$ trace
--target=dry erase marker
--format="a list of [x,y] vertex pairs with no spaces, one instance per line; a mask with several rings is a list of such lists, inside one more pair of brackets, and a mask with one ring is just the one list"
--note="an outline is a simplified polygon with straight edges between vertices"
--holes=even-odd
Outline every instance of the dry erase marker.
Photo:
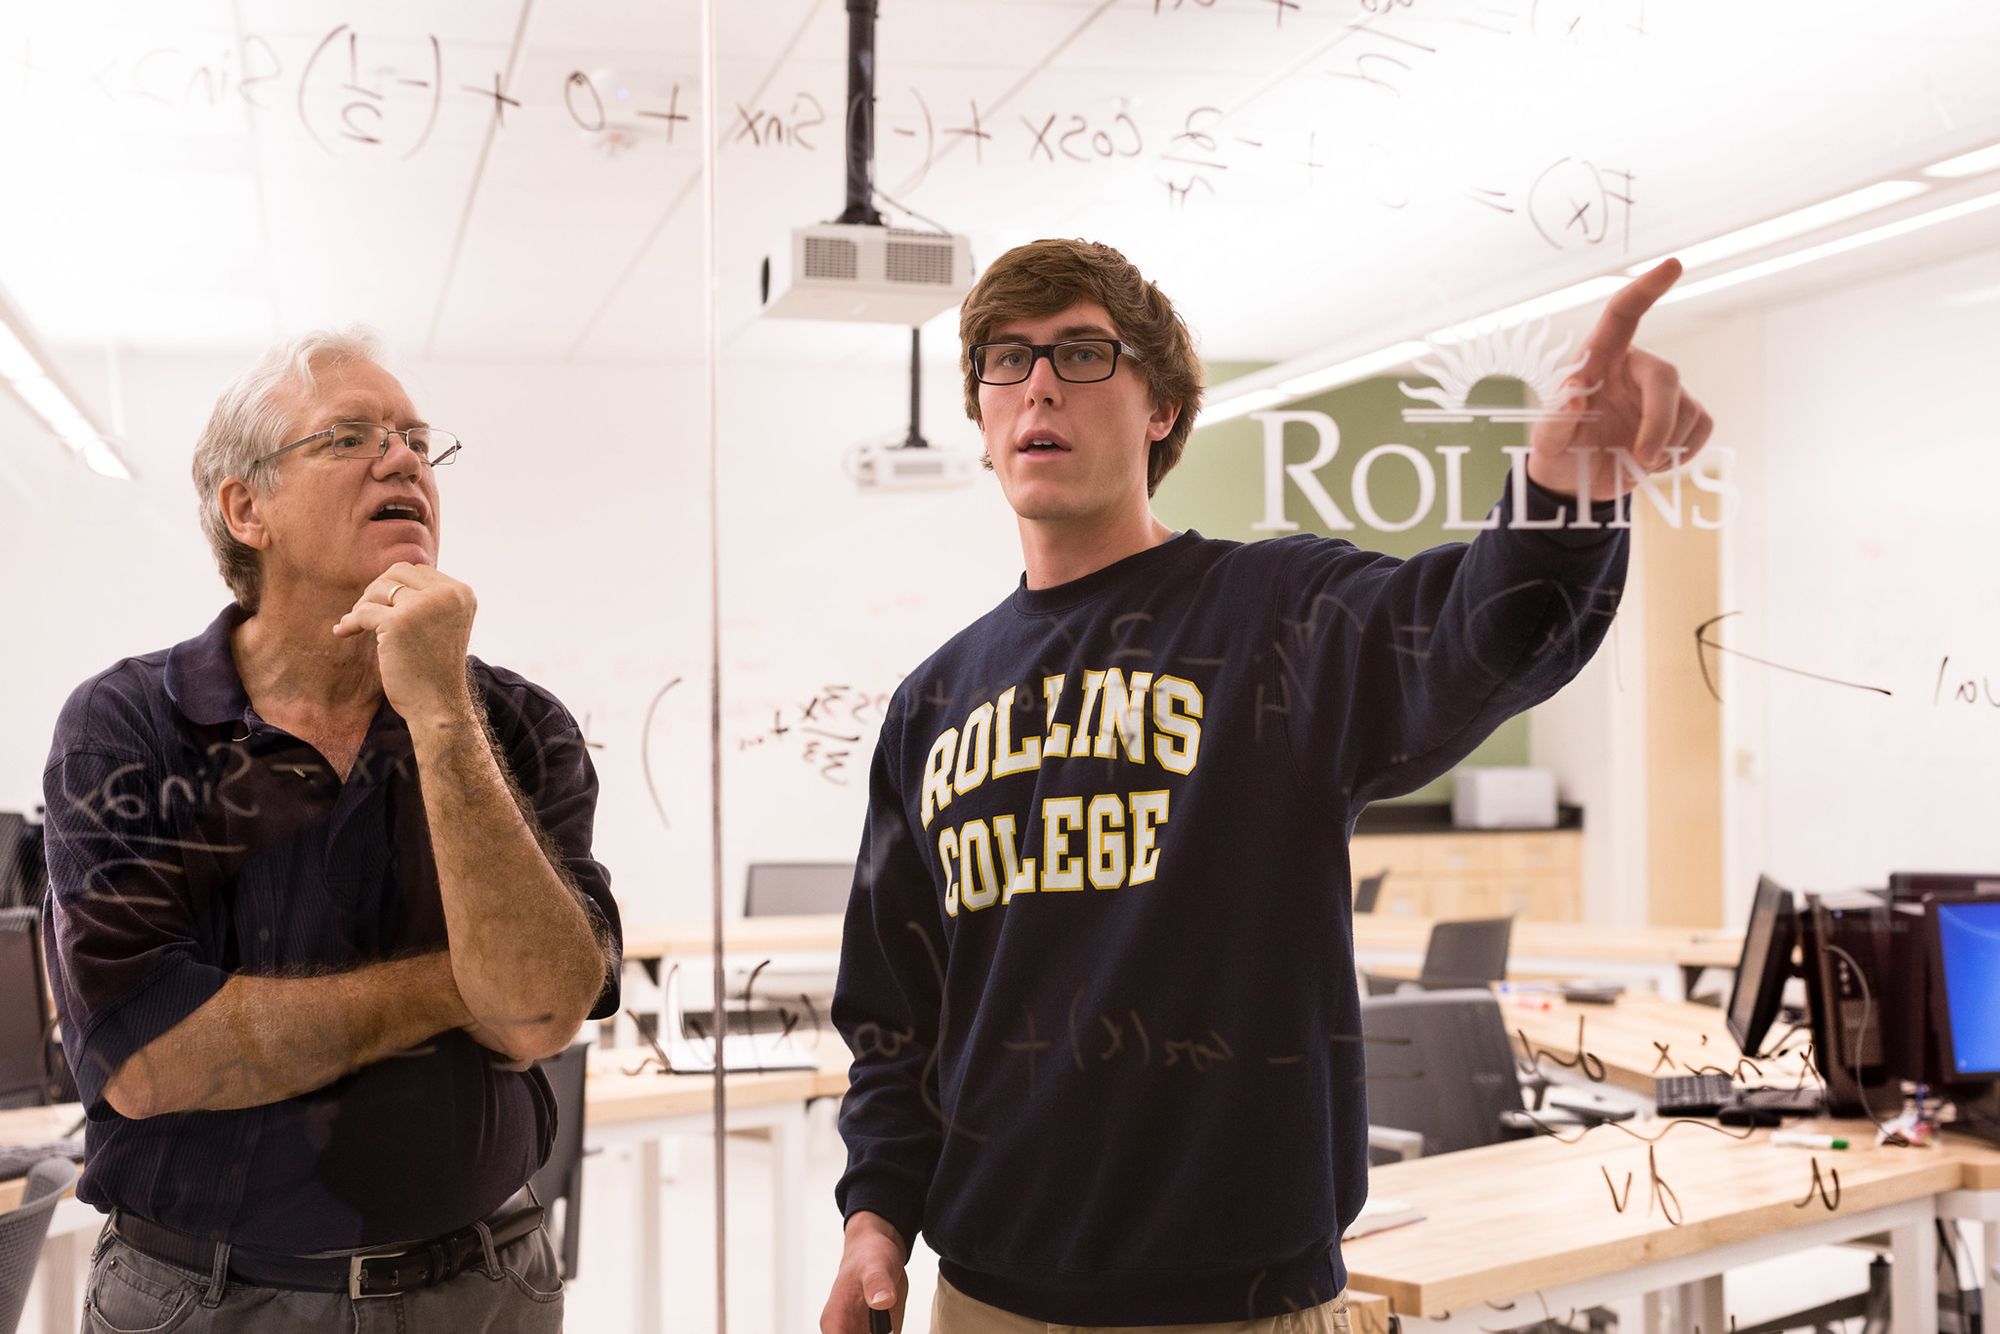
[[1832,1150],[1845,1150],[1849,1148],[1849,1140],[1841,1137],[1793,1132],[1778,1131],[1771,1134],[1770,1141],[1773,1145]]
[[892,1334],[891,1313],[887,1310],[870,1308],[869,1315],[870,1334]]

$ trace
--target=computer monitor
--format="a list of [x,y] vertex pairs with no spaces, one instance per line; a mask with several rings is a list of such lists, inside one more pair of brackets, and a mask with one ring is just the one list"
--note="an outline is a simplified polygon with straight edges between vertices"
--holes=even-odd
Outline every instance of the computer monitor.
[[1760,876],[1736,973],[1727,1014],[1728,1030],[1743,1054],[1756,1057],[1779,1010],[1784,985],[1792,973],[1792,956],[1797,937],[1797,915],[1790,892],[1766,876]]
[[846,911],[855,875],[854,863],[750,863],[746,875],[745,916],[838,914]]
[[0,1109],[36,1105],[46,1102],[49,1021],[45,1006],[37,911],[23,907],[0,908]]
[[1934,897],[1930,903],[1930,941],[1937,984],[1933,989],[1935,1019],[1942,1041],[1946,1077],[1956,1084],[2000,1080],[2000,1024],[1993,1018],[2000,1013],[2000,896],[1955,895]]

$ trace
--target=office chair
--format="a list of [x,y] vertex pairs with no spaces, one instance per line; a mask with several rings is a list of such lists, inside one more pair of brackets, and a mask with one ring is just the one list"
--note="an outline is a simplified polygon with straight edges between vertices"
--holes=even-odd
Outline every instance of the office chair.
[[48,1158],[36,1164],[27,1175],[22,1204],[0,1216],[0,1334],[12,1334],[17,1329],[54,1208],[76,1177],[77,1165],[64,1158]]
[[[1595,1124],[1628,1118],[1631,1110],[1606,1108],[1567,1094],[1547,1099],[1548,1081],[1537,1076],[1522,1079],[1497,1000],[1490,991],[1480,988],[1369,996],[1361,1002],[1371,1141],[1429,1155],[1472,1148],[1537,1133],[1524,1102],[1523,1085],[1533,1093],[1534,1119],[1552,1126]],[[1376,1135],[1382,1128],[1405,1132],[1400,1135]]]
[[1433,990],[1477,987],[1505,980],[1511,935],[1511,917],[1436,922],[1433,926],[1418,978],[1414,982],[1367,974],[1368,993],[1373,996],[1391,995],[1401,990]]
[[50,1044],[53,1027],[47,1008],[39,934],[39,911],[29,908],[0,908],[0,1108],[44,1105],[48,1100],[52,1077]]
[[[1527,1082],[1535,1095],[1533,1120],[1524,1106],[1523,1084],[1496,997],[1485,988],[1407,993],[1362,999],[1361,1014],[1367,1080],[1371,1166],[1396,1159],[1453,1152],[1538,1133],[1535,1122],[1560,1130],[1630,1118],[1631,1109],[1613,1109],[1543,1096],[1549,1084],[1538,1076]],[[1588,1330],[1616,1329],[1615,1316],[1605,1308],[1579,1312]],[[1524,1327],[1537,1331],[1570,1329],[1557,1321]]]
[[1382,886],[1389,872],[1385,870],[1359,880],[1355,886],[1352,911],[1356,914],[1374,913],[1378,902]]
[[[553,1088],[557,1104],[557,1127],[549,1158],[530,1180],[535,1196],[549,1212],[551,1234],[555,1241],[565,1281],[577,1275],[580,1253],[581,1190],[583,1179],[583,1147],[588,1040],[575,1042],[559,1055],[537,1062]],[[558,1200],[562,1205],[560,1221],[555,1221],[554,1206]]]

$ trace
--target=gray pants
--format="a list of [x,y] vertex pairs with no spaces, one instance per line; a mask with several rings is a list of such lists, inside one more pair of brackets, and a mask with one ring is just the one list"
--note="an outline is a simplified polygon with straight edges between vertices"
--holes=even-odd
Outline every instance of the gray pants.
[[115,1234],[115,1219],[101,1234],[93,1256],[84,1305],[83,1334],[323,1334],[561,1334],[563,1286],[555,1253],[545,1226],[498,1248],[486,1237],[485,1257],[445,1283],[391,1296],[350,1299],[349,1294],[255,1287],[162,1262],[134,1248]]

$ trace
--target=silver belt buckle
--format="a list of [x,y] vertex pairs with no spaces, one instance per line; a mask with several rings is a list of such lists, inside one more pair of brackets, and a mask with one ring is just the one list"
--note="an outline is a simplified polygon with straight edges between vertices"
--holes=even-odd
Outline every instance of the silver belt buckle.
[[380,1258],[393,1258],[409,1254],[409,1249],[397,1249],[350,1255],[348,1292],[351,1300],[359,1300],[365,1298],[380,1298],[401,1295],[396,1291],[377,1293],[366,1293],[361,1290],[362,1266],[365,1261]]

